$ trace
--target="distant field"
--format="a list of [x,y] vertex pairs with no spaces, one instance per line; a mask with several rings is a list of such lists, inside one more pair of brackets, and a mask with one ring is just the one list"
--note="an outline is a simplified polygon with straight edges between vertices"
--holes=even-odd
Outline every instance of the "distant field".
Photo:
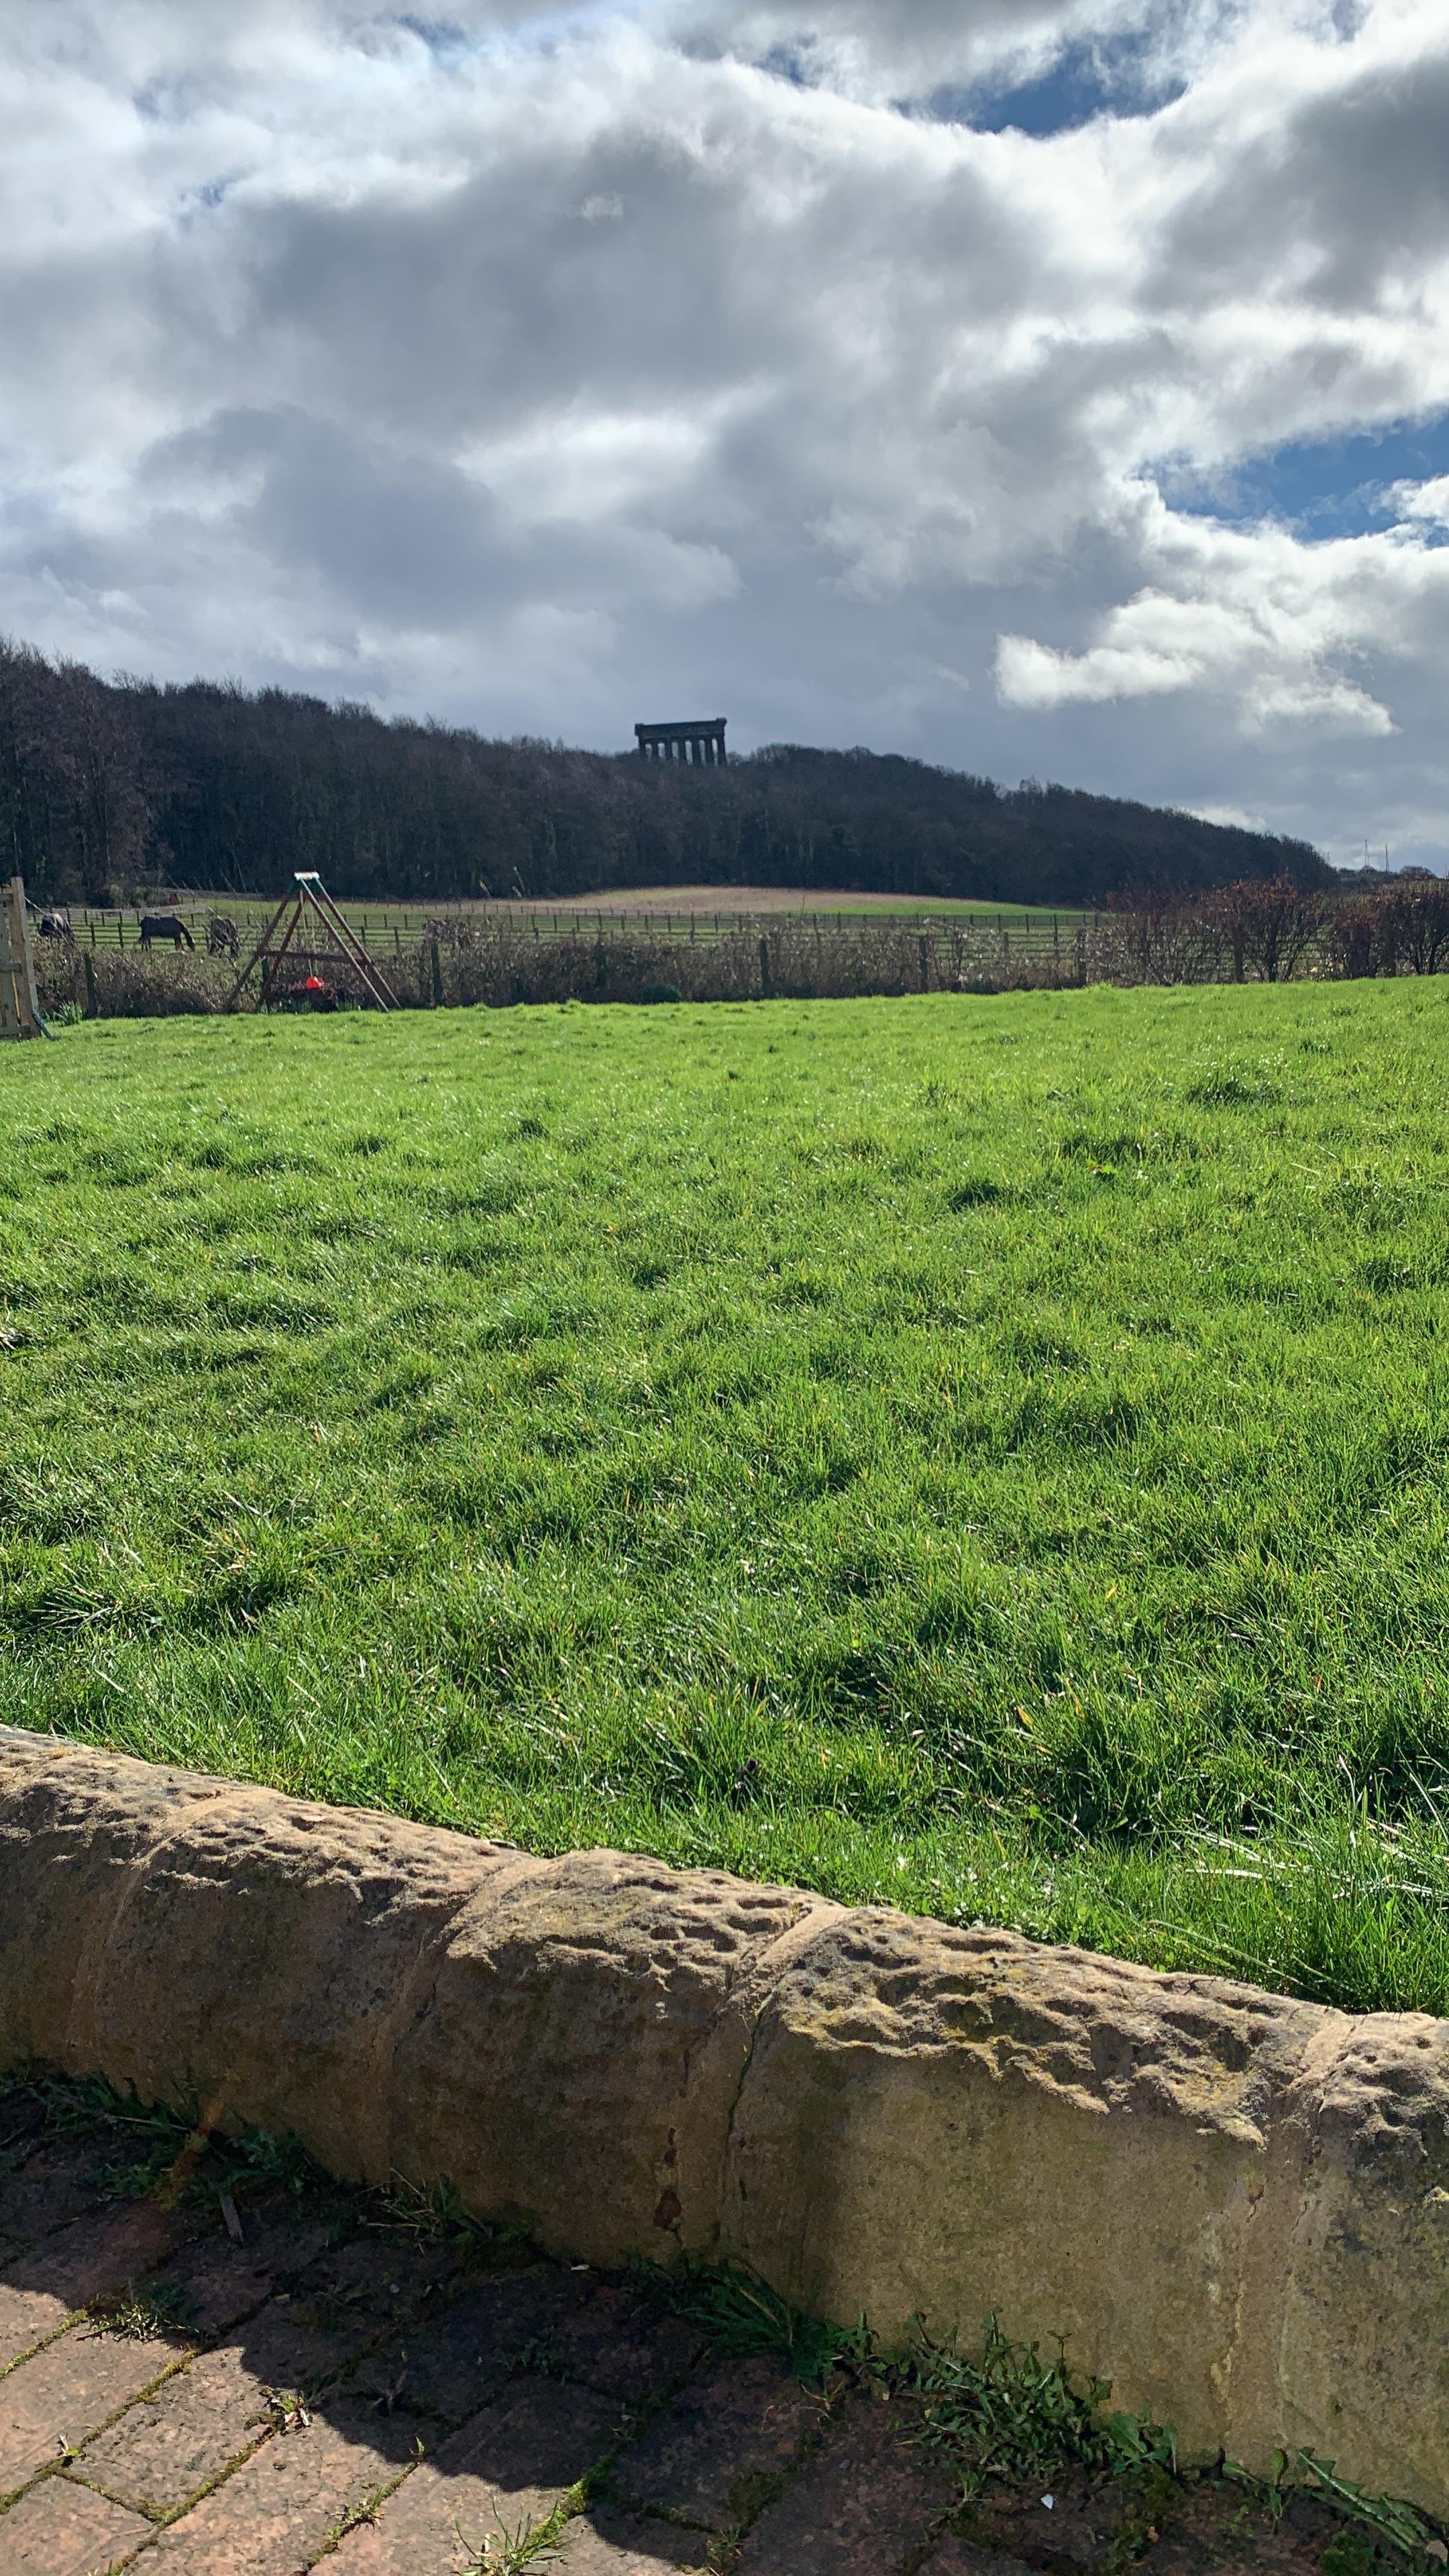
[[1077,908],[1054,915],[1049,907],[997,906],[954,898],[928,898],[839,890],[802,890],[776,887],[678,887],[577,897],[556,906],[538,906],[533,909],[613,914],[624,912],[635,918],[681,915],[709,919],[717,913],[755,917],[780,912],[856,916],[883,914],[911,918],[983,918],[1013,926],[1035,921],[1073,922],[1088,917]]
[[0,1070],[0,1718],[504,1835],[540,1850],[602,1840],[1190,1967],[1237,1971],[1344,2005],[1449,2007],[1448,1011],[1442,981],[677,1008],[92,1024],[5,1054]]
[[[536,927],[541,934],[576,934],[582,921],[621,933],[633,925],[686,937],[707,937],[747,921],[787,914],[822,920],[883,918],[919,922],[973,921],[1046,942],[1092,917],[1080,909],[989,905],[948,898],[933,900],[833,890],[732,887],[648,888],[538,902],[475,901],[341,902],[339,909],[382,958],[415,950],[436,922],[451,924],[472,919]],[[207,916],[217,911],[236,923],[243,936],[255,937],[277,910],[277,898],[198,894],[157,898],[151,908],[177,912],[204,945]],[[106,912],[75,909],[72,916],[77,936],[99,947],[136,944],[141,910],[135,906]]]

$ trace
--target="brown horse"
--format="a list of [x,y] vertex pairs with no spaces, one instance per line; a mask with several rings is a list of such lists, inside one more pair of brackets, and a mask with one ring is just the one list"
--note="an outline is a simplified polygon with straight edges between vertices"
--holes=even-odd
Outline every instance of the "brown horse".
[[139,928],[140,945],[148,950],[156,940],[170,939],[178,952],[183,944],[189,949],[194,948],[195,942],[189,929],[178,915],[145,914],[141,918]]

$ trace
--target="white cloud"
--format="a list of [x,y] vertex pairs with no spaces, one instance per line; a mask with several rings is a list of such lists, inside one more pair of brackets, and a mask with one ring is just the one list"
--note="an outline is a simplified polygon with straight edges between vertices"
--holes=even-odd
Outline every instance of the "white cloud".
[[1402,524],[1413,526],[1428,523],[1449,528],[1449,475],[1432,478],[1417,485],[1402,481],[1394,485],[1390,497]]
[[[1319,541],[1284,517],[1230,522],[1162,495],[1224,488],[1253,453],[1449,409],[1449,35],[1440,0],[833,0],[830,10],[695,0],[545,10],[464,0],[442,30],[339,0],[8,2],[8,105],[0,106],[0,553],[10,627],[108,666],[224,670],[553,735],[622,743],[645,701],[724,705],[738,739],[867,740],[1013,776],[1023,771],[1264,817],[1347,850],[1363,836],[1449,850],[1449,785],[1438,677],[1449,642],[1449,473],[1396,477],[1369,532]],[[1101,114],[1048,137],[945,120],[1055,66]]]
[[1004,635],[999,638],[996,667],[999,690],[1006,704],[1026,709],[1052,709],[1071,702],[1090,704],[1125,698],[1173,693],[1186,689],[1203,676],[1202,660],[1142,646],[1103,644],[1077,655],[1057,651],[1024,636]]

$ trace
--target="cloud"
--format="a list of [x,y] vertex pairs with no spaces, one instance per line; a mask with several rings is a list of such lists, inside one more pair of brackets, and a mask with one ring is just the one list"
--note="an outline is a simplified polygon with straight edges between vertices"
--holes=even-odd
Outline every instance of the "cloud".
[[1449,475],[1433,477],[1417,485],[1402,481],[1393,487],[1390,498],[1397,511],[1400,522],[1409,526],[1430,525],[1449,528]]
[[[222,13],[177,0],[58,0],[17,17],[0,170],[0,324],[12,359],[0,414],[0,551],[10,626],[56,648],[179,677],[206,667],[511,729],[623,744],[644,705],[720,704],[737,739],[867,740],[966,765],[1259,814],[1346,851],[1368,837],[1449,855],[1449,780],[1437,680],[1449,642],[1449,479],[1396,474],[1354,534],[1230,499],[1288,441],[1306,474],[1321,442],[1449,412],[1449,35],[1438,0],[833,0],[830,10],[686,0],[549,8],[465,0],[436,16],[314,0],[236,0]],[[1010,122],[1031,83],[1033,132]]]
[[1103,644],[1077,655],[1061,652],[1023,636],[1003,635],[998,642],[996,672],[1000,694],[1007,704],[1026,709],[1053,709],[1071,702],[1091,704],[1128,697],[1148,696],[1185,690],[1204,675],[1201,658],[1158,651],[1146,646]]

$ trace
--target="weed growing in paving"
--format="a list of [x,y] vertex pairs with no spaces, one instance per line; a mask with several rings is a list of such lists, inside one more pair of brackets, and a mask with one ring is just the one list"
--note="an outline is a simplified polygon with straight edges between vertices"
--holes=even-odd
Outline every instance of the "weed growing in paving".
[[[988,2317],[979,2357],[917,2328],[903,2350],[882,2344],[863,2318],[848,2330],[797,2307],[744,2267],[681,2262],[668,2269],[640,2261],[629,2276],[636,2300],[690,2318],[720,2358],[775,2357],[818,2394],[823,2420],[852,2390],[907,2402],[916,2419],[918,2438],[949,2460],[967,2504],[999,2486],[1032,2485],[1066,2470],[1135,2480],[1144,2524],[1180,2474],[1173,2427],[1108,2409],[1110,2386],[1095,2377],[1074,2377],[1065,2354],[1044,2361],[1038,2346],[1012,2342]],[[1226,2460],[1209,2473],[1239,2482],[1255,2504],[1279,2515],[1298,2492],[1320,2497],[1345,2525],[1324,2563],[1331,2576],[1368,2576],[1387,2550],[1425,2568],[1445,2565],[1445,2539],[1406,2501],[1369,2496],[1309,2451],[1277,2454],[1273,2479],[1265,2484]],[[78,2083],[35,2073],[0,2086],[0,2175],[12,2172],[46,2141],[141,2132],[191,2145],[198,2135],[165,2109],[145,2106],[98,2081]],[[494,2251],[515,2258],[528,2250],[520,2232],[469,2219],[447,2183],[426,2194],[406,2189],[343,2197],[293,2140],[280,2148],[288,2175],[302,2174],[338,2217],[361,2216],[364,2227],[401,2227],[416,2238],[455,2237],[471,2265]],[[588,2498],[588,2483],[572,2488],[543,2520],[462,2542],[480,2576],[504,2576],[550,2554]],[[190,2335],[184,2300],[168,2284],[135,2284],[90,2306],[91,2333],[139,2340]],[[266,2419],[279,2434],[306,2430],[313,2413],[304,2394],[280,2388],[267,2396]],[[514,2370],[550,2374],[554,2366],[547,2337],[517,2355]],[[160,2169],[154,2183],[164,2199],[174,2177]],[[208,2181],[198,2167],[192,2188],[205,2191]]]
[[1037,2346],[1012,2343],[993,2316],[987,2320],[981,2357],[964,2355],[955,2344],[918,2335],[900,2374],[905,2385],[920,2393],[929,2439],[949,2449],[963,2465],[966,2493],[973,2496],[991,2476],[1017,2482],[1068,2463],[1098,2474],[1152,2469],[1177,2470],[1175,2429],[1119,2412],[1106,2414],[1110,2385],[1094,2377],[1080,2383],[1069,2373],[1064,2356],[1044,2361]]
[[[819,2392],[826,2407],[851,2386],[913,2401],[919,2412],[920,2440],[949,2458],[968,2504],[989,2491],[993,2482],[1020,2487],[1072,2469],[1095,2478],[1134,2478],[1146,2500],[1167,2493],[1180,2474],[1175,2427],[1109,2408],[1110,2382],[1072,2372],[1064,2350],[1053,2359],[1003,2333],[996,2316],[986,2318],[980,2354],[963,2351],[955,2338],[934,2338],[918,2325],[904,2351],[883,2346],[862,2318],[853,2329],[840,2328],[795,2306],[742,2267],[681,2264],[666,2275],[640,2268],[672,2308],[700,2324],[716,2352],[731,2357],[773,2355]],[[1276,2516],[1298,2491],[1324,2499],[1348,2526],[1336,2543],[1332,2576],[1368,2576],[1383,2547],[1418,2565],[1444,2565],[1446,2544],[1418,2509],[1401,2500],[1370,2496],[1308,2450],[1276,2454],[1272,2481],[1259,2480],[1225,2459],[1213,2473],[1232,2479]]]
[[566,2518],[561,2511],[534,2525],[525,2520],[510,2528],[506,2526],[480,2540],[468,2539],[456,2525],[459,2542],[468,2553],[463,2576],[523,2576],[525,2571],[559,2556],[559,2537],[566,2528]]
[[1352,2008],[1449,2005],[1445,1246],[1447,1004],[1435,979],[1407,983],[794,1005],[88,1026],[9,1056],[0,1093],[0,1390],[0,1715],[21,1723],[554,1849],[601,1841],[1192,1968],[1239,1973]]
[[395,2174],[388,2186],[373,2193],[363,2225],[393,2235],[407,2233],[416,2245],[448,2243],[464,2248],[475,2262],[487,2260],[503,2264],[522,2255],[529,2242],[525,2229],[515,2223],[482,2221],[466,2209],[454,2185],[444,2180],[420,2187]]
[[131,2288],[93,2302],[88,2310],[91,2334],[126,2340],[147,2340],[184,2332],[186,2323],[180,2294],[164,2283],[149,2293]]
[[[794,2306],[753,2273],[738,2267],[697,2264],[685,2261],[664,2276],[663,2289],[675,2311],[702,2327],[717,2352],[739,2358],[767,2355],[781,2359],[807,2386],[824,2387],[837,2367],[846,2362],[867,2364],[871,2345],[864,2323],[856,2330],[844,2330]],[[640,2281],[658,2286],[661,2277],[652,2267],[643,2266]]]
[[126,2199],[158,2197],[164,2201],[211,2199],[223,2194],[239,2199],[284,2190],[297,2197],[334,2188],[294,2137],[277,2138],[264,2129],[246,2125],[235,2134],[200,2127],[194,2101],[187,2114],[161,2103],[146,2104],[97,2078],[63,2078],[39,2070],[11,2087],[6,2105],[18,2122],[16,2147],[0,2151],[0,2172],[28,2152],[33,2136],[103,2140],[115,2150],[97,2169],[97,2185],[106,2195]]

